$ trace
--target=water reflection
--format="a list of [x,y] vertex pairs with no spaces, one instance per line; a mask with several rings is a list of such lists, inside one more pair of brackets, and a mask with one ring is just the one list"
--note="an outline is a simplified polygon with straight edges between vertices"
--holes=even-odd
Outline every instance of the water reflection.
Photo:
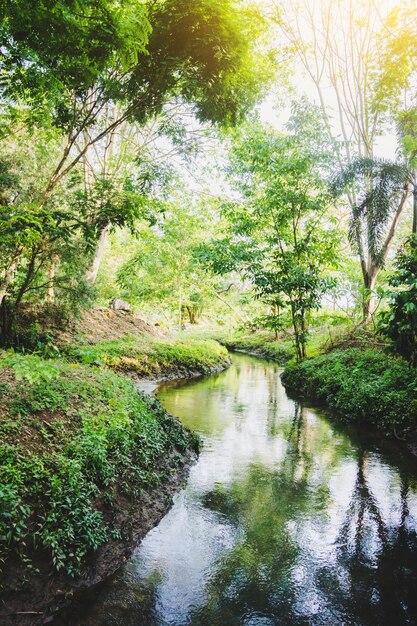
[[174,507],[142,543],[124,570],[100,591],[97,597],[67,618],[70,625],[177,626],[201,626],[328,625],[387,626],[417,623],[417,507],[416,462],[397,451],[381,450],[373,443],[361,443],[353,434],[346,433],[316,411],[302,406],[289,399],[281,385],[277,366],[239,355],[230,371],[191,384],[165,387],[159,395],[168,410],[180,416],[183,422],[200,433],[206,443],[198,463],[193,468],[186,489],[178,495]]

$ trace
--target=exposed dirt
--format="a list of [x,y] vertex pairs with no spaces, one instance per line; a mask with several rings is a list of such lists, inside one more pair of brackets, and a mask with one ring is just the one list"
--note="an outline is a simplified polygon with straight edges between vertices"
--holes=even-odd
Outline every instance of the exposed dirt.
[[[60,624],[60,611],[67,606],[85,590],[95,586],[111,575],[124,564],[144,536],[156,525],[169,509],[174,495],[187,478],[189,470],[196,458],[195,454],[190,452],[180,457],[180,467],[172,472],[170,476],[162,485],[142,494],[138,500],[133,502],[119,494],[111,511],[106,512],[123,528],[127,540],[114,540],[105,544],[93,555],[83,578],[74,580],[64,574],[58,574],[52,571],[47,559],[40,554],[35,556],[34,564],[40,571],[24,588],[14,588],[14,576],[12,570],[7,581],[3,581],[7,586],[6,600],[0,607],[0,625],[5,626],[32,626],[49,623]],[[172,455],[170,466],[178,465],[178,451]]]
[[120,339],[126,336],[139,336],[146,335],[156,337],[163,337],[163,334],[158,327],[144,317],[137,313],[114,310],[103,307],[98,307],[85,312],[82,318],[69,323],[65,329],[56,332],[55,339],[58,343],[64,344],[71,343],[82,340],[88,343],[96,343],[100,341],[107,341]]

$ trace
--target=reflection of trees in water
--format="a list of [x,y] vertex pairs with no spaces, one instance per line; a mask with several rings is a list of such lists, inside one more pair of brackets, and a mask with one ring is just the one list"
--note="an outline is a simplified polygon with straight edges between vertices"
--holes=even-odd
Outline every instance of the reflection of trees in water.
[[356,479],[349,505],[346,510],[336,543],[338,547],[337,554],[337,568],[324,568],[316,573],[316,583],[327,602],[333,606],[339,614],[349,615],[356,620],[352,623],[363,625],[371,624],[381,626],[399,626],[403,624],[417,624],[417,536],[413,529],[408,529],[407,523],[409,519],[408,496],[408,481],[403,472],[399,469],[400,489],[400,521],[396,528],[388,527],[384,520],[380,508],[371,488],[367,470],[367,453],[363,450],[359,450],[358,454]]
[[[304,618],[295,614],[293,609],[296,599],[291,577],[291,573],[300,553],[296,539],[288,525],[287,521],[302,519],[308,512],[311,505],[310,472],[313,465],[311,452],[303,440],[303,422],[305,417],[303,409],[297,405],[288,438],[287,454],[280,469],[272,472],[260,464],[252,465],[245,479],[234,483],[229,487],[219,486],[205,498],[204,504],[227,517],[242,533],[242,538],[220,564],[207,589],[208,602],[205,606],[195,611],[189,623],[202,626],[242,624],[244,617],[254,613],[271,619],[271,624],[276,624],[275,616],[282,616],[284,623],[295,625],[308,623]],[[321,492],[323,508],[327,496],[324,488]],[[300,475],[300,462],[303,469]]]
[[[328,482],[334,468],[343,468],[344,458],[352,459],[352,449],[347,439],[328,445],[331,432],[325,422],[315,421],[303,407],[296,405],[292,420],[277,422],[276,427],[287,442],[287,451],[279,470],[272,472],[261,464],[252,465],[245,479],[228,486],[220,485],[206,496],[204,504],[227,518],[237,529],[237,542],[208,578],[205,605],[196,609],[186,622],[195,626],[231,626],[243,624],[298,626],[350,624],[356,626],[398,626],[417,623],[417,543],[414,531],[409,530],[408,483],[405,471],[399,470],[400,494],[397,526],[385,520],[373,491],[367,453],[359,449],[356,464],[356,474],[348,502],[338,523],[338,535],[335,540],[336,552],[331,565],[320,565],[320,560],[310,559],[306,566],[306,553],[300,537],[310,522],[330,509]],[[161,623],[157,615],[159,577],[138,581],[133,574],[121,578],[91,615],[87,607],[79,624],[92,625],[154,626]],[[297,584],[294,579],[294,573],[300,565],[310,570],[306,578]],[[319,607],[312,611],[304,599],[310,594],[319,601]],[[317,460],[325,454],[325,465],[317,481]],[[255,613],[258,617],[250,620]]]
[[[224,515],[242,532],[242,540],[227,554],[208,584],[206,605],[196,610],[189,623],[197,626],[242,624],[251,615],[263,616],[265,621],[258,623],[298,626],[310,624],[351,624],[357,626],[397,626],[417,623],[417,539],[414,531],[408,529],[408,486],[406,477],[400,472],[400,520],[397,528],[388,527],[369,482],[366,451],[359,450],[356,476],[350,500],[345,510],[336,541],[336,555],[331,565],[321,565],[320,559],[309,562],[310,571],[306,582],[296,586],[293,575],[299,564],[306,567],[295,529],[303,530],[303,524],[328,509],[329,501],[328,481],[332,468],[339,466],[347,448],[342,444],[340,451],[334,449],[318,482],[316,477],[312,482],[320,440],[316,440],[317,432],[312,433],[305,409],[297,404],[291,424],[283,424],[288,451],[279,470],[272,472],[261,465],[253,465],[246,478],[227,487],[219,487],[208,495],[205,504]],[[309,594],[319,603],[310,615],[304,597]]]
[[301,435],[301,431],[303,410],[300,403],[295,403],[295,407],[293,421],[292,419],[290,431],[287,439],[290,443],[293,439],[295,433],[296,449],[299,450],[299,443]]
[[[329,425],[298,404],[291,419],[280,417],[274,409],[281,401],[272,377],[268,382],[270,404],[266,426],[268,433],[274,430],[286,444],[286,454],[279,467],[272,472],[270,464],[252,464],[245,477],[227,485],[220,484],[206,495],[201,503],[236,527],[236,543],[214,567],[207,577],[205,605],[196,608],[185,623],[195,626],[273,625],[288,626],[372,626],[399,626],[417,623],[417,541],[409,511],[409,489],[406,471],[397,469],[400,491],[396,523],[384,516],[377,498],[379,485],[376,473],[371,473],[367,452],[359,448],[355,460],[350,440],[333,433]],[[82,621],[66,623],[105,626],[155,626],[167,623],[158,615],[158,598],[162,582],[157,569],[144,580],[136,580],[136,572],[122,576],[91,614],[86,610]],[[347,477],[343,487],[348,499],[338,508],[330,498],[329,483],[333,476],[344,472],[346,468],[353,472],[352,485]],[[234,401],[242,401],[251,390],[238,393],[233,386]],[[315,538],[309,532],[314,524],[323,537]],[[247,380],[256,376],[256,370],[247,374]],[[326,543],[326,529],[330,538]]]

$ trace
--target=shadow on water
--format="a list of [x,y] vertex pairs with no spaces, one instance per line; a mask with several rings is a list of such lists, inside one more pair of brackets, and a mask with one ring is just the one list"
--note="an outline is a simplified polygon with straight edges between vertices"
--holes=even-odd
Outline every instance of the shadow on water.
[[209,379],[161,387],[158,395],[168,410],[179,416],[186,425],[200,433],[205,444],[198,462],[193,468],[186,488],[177,496],[173,508],[141,544],[125,568],[59,621],[72,626],[199,626],[336,625],[375,626],[417,624],[417,461],[401,450],[334,423],[318,409],[311,409],[290,399],[281,385],[278,366],[245,356],[235,356],[233,368]]

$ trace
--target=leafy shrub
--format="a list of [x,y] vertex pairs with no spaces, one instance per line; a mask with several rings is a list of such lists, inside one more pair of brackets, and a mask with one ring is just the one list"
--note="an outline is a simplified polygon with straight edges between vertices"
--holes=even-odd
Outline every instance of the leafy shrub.
[[30,355],[24,356],[13,351],[2,354],[0,358],[0,366],[5,367],[11,367],[14,371],[17,381],[25,380],[30,384],[35,383],[42,379],[45,380],[50,380],[58,375],[57,369],[55,364],[44,360],[36,355]]
[[387,432],[395,428],[411,429],[417,425],[417,370],[402,359],[388,355],[381,351],[375,350],[350,349],[341,351],[336,351],[307,360],[298,364],[291,364],[285,370],[282,377],[284,384],[291,390],[299,394],[325,402],[329,407],[338,411],[347,420],[352,421],[356,420],[371,424]]
[[[129,380],[110,371],[50,361],[44,363],[37,358],[15,355],[19,368],[3,367],[0,371],[2,390],[0,401],[0,524],[0,567],[7,565],[8,558],[13,554],[25,564],[37,549],[46,550],[55,569],[65,571],[72,576],[80,575],[88,555],[111,537],[121,536],[121,529],[113,526],[113,516],[109,510],[117,494],[132,498],[162,481],[181,459],[180,453],[199,447],[196,437],[165,411],[157,401],[141,394]],[[37,372],[53,370],[54,376],[32,376],[28,386],[26,371],[33,364]]]
[[58,473],[45,476],[46,490],[46,501],[40,509],[39,518],[39,528],[35,532],[33,538],[36,544],[38,539],[44,547],[50,551],[53,564],[56,570],[64,569],[71,577],[78,574],[85,558],[89,552],[97,549],[108,537],[108,531],[101,512],[93,507],[91,499],[95,492],[94,487],[82,472],[79,465],[72,463],[64,456],[58,463]]
[[383,312],[380,316],[380,332],[393,341],[396,351],[415,365],[417,364],[417,237],[415,236],[407,241],[403,250],[397,255],[395,263],[396,269],[389,279],[389,283],[392,289],[388,293],[389,303],[388,310]]
[[0,541],[6,544],[11,544],[12,542],[19,543],[24,541],[28,532],[27,522],[30,512],[30,507],[23,504],[18,492],[17,486],[12,484],[0,484]]

